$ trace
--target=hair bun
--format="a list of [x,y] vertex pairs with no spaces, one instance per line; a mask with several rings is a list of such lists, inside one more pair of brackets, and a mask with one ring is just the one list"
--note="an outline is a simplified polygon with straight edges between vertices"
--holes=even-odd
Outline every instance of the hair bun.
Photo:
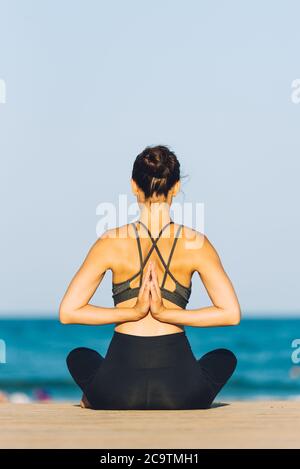
[[152,147],[148,146],[137,156],[133,166],[132,177],[134,180],[143,191],[146,199],[155,194],[167,196],[168,192],[175,183],[180,180],[180,165],[175,153],[166,146],[162,145],[158,145]]
[[167,178],[169,174],[168,160],[168,156],[163,154],[164,153],[156,153],[150,152],[144,156],[145,171],[147,175],[151,177],[160,178]]

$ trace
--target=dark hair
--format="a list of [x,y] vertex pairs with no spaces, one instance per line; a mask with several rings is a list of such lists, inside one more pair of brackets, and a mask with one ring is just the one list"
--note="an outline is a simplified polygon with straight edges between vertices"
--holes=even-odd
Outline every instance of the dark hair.
[[180,180],[180,164],[174,152],[170,150],[167,146],[161,145],[156,146],[147,146],[136,158],[133,166],[132,175],[132,179],[136,182],[140,189],[144,192],[146,199],[152,196],[153,194],[166,196],[175,183]]

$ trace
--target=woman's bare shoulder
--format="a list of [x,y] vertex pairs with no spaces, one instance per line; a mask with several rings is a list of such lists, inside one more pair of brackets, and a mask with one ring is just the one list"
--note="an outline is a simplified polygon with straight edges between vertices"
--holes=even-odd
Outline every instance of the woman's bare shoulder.
[[182,231],[182,238],[184,242],[186,248],[190,247],[191,248],[193,247],[198,249],[204,246],[205,243],[207,238],[205,234],[202,232],[188,226],[184,225],[183,224]]
[[182,237],[184,242],[183,245],[187,253],[191,253],[191,257],[197,264],[201,261],[204,262],[207,260],[216,259],[218,258],[218,254],[215,248],[210,240],[207,235],[203,232],[187,226],[184,226],[182,232],[183,233]]
[[126,242],[124,242],[124,238],[126,238],[126,233],[128,230],[128,224],[123,226],[117,227],[105,230],[94,242],[90,248],[88,254],[86,258],[86,262],[90,261],[91,263],[97,262],[100,258],[102,263],[106,265],[111,267],[114,263],[120,257],[122,253],[126,252]]
[[105,230],[97,240],[95,244],[104,249],[112,253],[117,252],[124,249],[126,245],[126,240],[134,236],[132,228],[129,227],[131,226],[127,224],[121,226],[115,227]]
[[113,240],[121,240],[129,238],[132,238],[134,233],[132,228],[130,225],[132,224],[125,224],[120,226],[119,226],[108,229],[102,234],[101,238]]

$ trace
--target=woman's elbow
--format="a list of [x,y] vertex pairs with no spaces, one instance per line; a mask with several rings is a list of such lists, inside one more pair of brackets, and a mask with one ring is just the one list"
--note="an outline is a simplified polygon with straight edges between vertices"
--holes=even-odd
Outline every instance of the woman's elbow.
[[72,322],[72,312],[68,309],[63,306],[60,306],[59,311],[59,319],[60,323],[65,324],[71,324]]
[[239,325],[241,320],[241,313],[240,308],[236,308],[231,310],[228,312],[228,325],[235,326],[235,325]]

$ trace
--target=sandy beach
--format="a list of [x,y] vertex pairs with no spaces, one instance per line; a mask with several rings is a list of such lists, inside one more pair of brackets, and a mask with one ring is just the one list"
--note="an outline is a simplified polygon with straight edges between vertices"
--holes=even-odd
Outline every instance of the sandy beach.
[[145,411],[141,410],[131,411],[94,410],[82,409],[75,403],[0,404],[0,448],[148,448],[300,448],[300,401],[242,401],[227,404],[216,403],[213,408],[206,410]]

